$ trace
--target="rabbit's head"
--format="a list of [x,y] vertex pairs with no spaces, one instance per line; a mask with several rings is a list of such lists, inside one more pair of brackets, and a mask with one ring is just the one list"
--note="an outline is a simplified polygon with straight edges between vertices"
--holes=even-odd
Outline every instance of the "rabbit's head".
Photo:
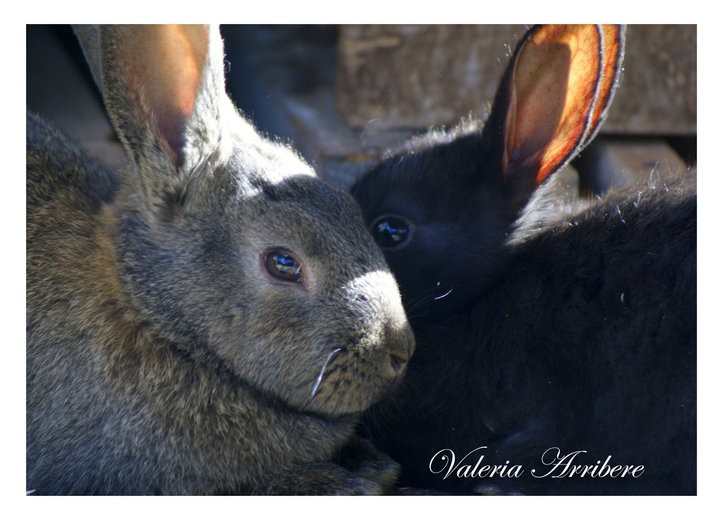
[[366,230],[357,204],[350,196],[319,181],[310,167],[287,147],[261,137],[240,115],[225,93],[222,43],[217,28],[173,25],[80,27],[76,29],[99,85],[115,129],[130,157],[129,188],[116,218],[115,243],[128,292],[155,332],[174,344],[176,352],[190,362],[210,364],[226,376],[284,407],[331,416],[355,413],[364,410],[401,376],[415,344],[403,311],[397,287],[379,249]]
[[383,250],[398,281],[409,314],[426,320],[445,315],[469,304],[490,283],[503,261],[502,251],[515,222],[538,186],[575,156],[594,136],[605,115],[616,85],[623,51],[624,29],[617,26],[562,25],[532,27],[518,45],[502,78],[489,118],[480,131],[475,124],[465,124],[448,133],[437,132],[412,142],[407,149],[383,162],[358,181],[352,191],[363,209],[368,227]]

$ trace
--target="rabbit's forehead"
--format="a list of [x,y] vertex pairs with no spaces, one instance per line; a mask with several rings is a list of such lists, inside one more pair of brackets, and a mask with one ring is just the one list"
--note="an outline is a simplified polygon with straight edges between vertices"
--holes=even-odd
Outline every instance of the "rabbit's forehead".
[[336,249],[344,244],[355,244],[360,233],[365,233],[364,223],[360,220],[359,213],[337,210],[328,206],[324,200],[322,204],[313,204],[309,199],[279,201],[261,198],[255,209],[253,217],[258,219],[260,224],[259,228],[271,237],[284,237],[288,239],[295,239],[303,244],[308,253],[315,253],[320,254],[325,250],[331,247]]
[[374,245],[366,230],[357,202],[348,194],[332,187],[313,176],[295,176],[278,183],[269,182],[266,178],[256,183],[252,195],[244,194],[236,201],[237,223],[245,232],[252,229],[253,243],[296,247],[311,255],[327,254],[328,249],[334,250],[343,249],[363,251],[363,256],[375,255],[371,250]]
[[299,174],[286,176],[278,180],[270,180],[266,177],[256,179],[254,183],[254,193],[247,201],[253,203],[260,211],[271,211],[281,215],[286,212],[294,215],[298,218],[323,221],[331,220],[346,225],[353,222],[361,221],[360,211],[355,200],[348,194],[331,186],[312,175]]
[[465,189],[458,194],[446,189],[438,189],[436,183],[431,183],[418,176],[405,175],[393,177],[391,181],[387,181],[382,171],[376,177],[363,179],[354,189],[354,193],[367,219],[372,219],[381,215],[392,214],[419,221],[426,220],[440,212],[450,211],[458,207],[458,196],[467,196],[469,192]]

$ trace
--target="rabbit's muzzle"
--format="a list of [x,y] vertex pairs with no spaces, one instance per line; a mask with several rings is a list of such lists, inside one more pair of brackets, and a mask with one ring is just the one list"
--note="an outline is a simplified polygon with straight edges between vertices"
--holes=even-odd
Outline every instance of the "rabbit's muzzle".
[[348,285],[345,292],[347,299],[342,307],[349,312],[343,318],[353,328],[353,333],[337,342],[320,363],[312,390],[312,408],[348,412],[361,412],[375,402],[403,378],[407,365],[415,350],[415,339],[403,309],[397,287],[391,275],[386,272],[374,272],[366,275]]

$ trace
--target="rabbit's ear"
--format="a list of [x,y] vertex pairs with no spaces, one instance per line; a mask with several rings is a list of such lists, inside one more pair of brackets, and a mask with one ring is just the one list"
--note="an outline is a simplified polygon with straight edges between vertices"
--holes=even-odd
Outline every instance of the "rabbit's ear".
[[532,176],[535,187],[574,157],[594,136],[604,116],[617,83],[623,48],[623,29],[618,26],[603,27],[594,25],[549,25],[532,28],[518,47],[506,73],[498,96],[505,114],[496,114],[495,121],[503,126],[502,174],[506,181],[528,185],[526,176]]
[[222,44],[218,28],[198,25],[141,25],[131,26],[109,25],[96,29],[85,26],[75,28],[105,101],[106,107],[118,135],[135,164],[148,198],[166,197],[164,192],[181,183],[188,172],[217,145],[220,133],[222,107],[225,102]]
[[614,94],[619,81],[621,67],[624,55],[625,31],[625,25],[601,25],[602,37],[602,76],[598,86],[592,118],[588,130],[584,136],[581,145],[583,147],[593,140],[606,116]]

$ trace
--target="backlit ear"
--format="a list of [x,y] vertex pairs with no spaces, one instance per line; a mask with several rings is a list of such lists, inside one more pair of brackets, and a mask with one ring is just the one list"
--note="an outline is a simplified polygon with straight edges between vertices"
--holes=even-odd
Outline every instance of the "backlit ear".
[[503,178],[532,175],[536,186],[570,160],[595,134],[610,101],[617,82],[617,75],[622,57],[622,30],[618,28],[604,28],[594,25],[550,25],[532,28],[516,51],[505,79],[507,106],[504,122],[504,146],[502,160]]
[[125,68],[126,82],[141,109],[146,111],[145,117],[150,116],[156,136],[176,165],[182,164],[183,156],[184,132],[188,119],[192,113],[208,48],[208,30],[203,26],[159,25],[125,27],[120,40],[123,45],[118,48],[119,56]]
[[592,141],[606,116],[618,83],[624,54],[625,32],[625,26],[619,25],[601,25],[602,35],[602,76],[598,86],[591,122],[581,144],[581,148]]
[[93,74],[102,92],[106,108],[118,136],[135,167],[146,206],[154,212],[166,212],[168,205],[176,210],[180,201],[188,201],[186,183],[204,178],[195,174],[199,166],[219,150],[225,119],[237,116],[224,90],[224,56],[219,28],[200,25],[102,25],[97,27],[79,26],[75,30],[89,60]]
[[209,32],[207,26],[191,25],[134,25],[130,26],[103,26],[102,36],[107,61],[103,68],[104,84],[108,97],[108,109],[120,134],[130,141],[133,149],[144,146],[142,142],[132,142],[137,137],[148,138],[147,130],[176,168],[184,162],[183,148],[187,123],[193,111],[209,50]]

